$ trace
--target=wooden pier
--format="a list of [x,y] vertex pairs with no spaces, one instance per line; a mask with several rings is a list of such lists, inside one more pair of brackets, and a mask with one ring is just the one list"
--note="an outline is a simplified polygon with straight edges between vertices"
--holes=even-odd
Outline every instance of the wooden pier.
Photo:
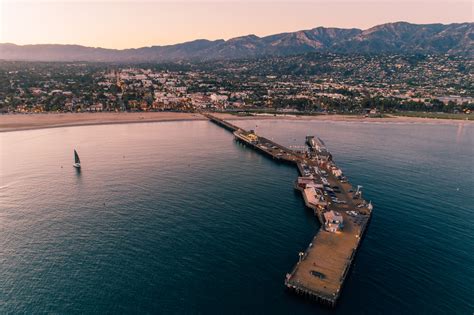
[[[352,265],[356,254],[370,221],[372,210],[372,205],[363,200],[359,189],[355,190],[347,180],[339,174],[329,152],[311,147],[311,153],[296,152],[270,140],[238,127],[211,114],[204,114],[214,123],[234,133],[236,139],[277,161],[286,162],[296,165],[301,176],[300,181],[311,183],[311,187],[316,186],[322,194],[315,203],[314,196],[305,192],[306,184],[296,181],[294,187],[302,193],[306,206],[313,211],[322,226],[304,252],[299,252],[298,261],[291,271],[286,275],[284,283],[287,289],[292,292],[317,301],[327,306],[334,307],[340,295],[342,287]],[[343,219],[343,228],[335,232],[330,232],[326,227],[325,213],[331,212],[339,214]],[[326,192],[330,193],[334,197],[328,196]],[[331,191],[337,190],[337,194]]]
[[218,125],[232,132],[234,132],[240,129],[239,127],[219,118],[214,116],[210,114],[203,113],[202,115],[203,115],[209,119],[209,120]]

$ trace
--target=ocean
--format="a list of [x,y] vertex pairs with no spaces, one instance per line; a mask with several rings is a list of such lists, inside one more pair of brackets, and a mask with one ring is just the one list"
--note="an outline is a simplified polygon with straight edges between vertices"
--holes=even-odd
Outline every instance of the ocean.
[[[295,167],[278,163],[234,141],[231,133],[207,121],[170,122],[71,127],[0,133],[0,314],[105,314],[135,313],[139,314],[188,313],[351,314],[472,314],[474,310],[474,125],[466,123],[438,124],[381,123],[266,120],[244,120],[235,123],[290,147],[303,146],[305,135],[317,135],[323,140],[353,185],[363,185],[364,199],[373,201],[374,209],[372,220],[336,308],[331,310],[286,292],[283,284],[285,276],[298,260],[298,252],[306,248],[319,226],[315,217],[305,208],[300,194],[292,188],[298,172]],[[82,170],[78,173],[72,166],[74,148],[81,156]]]

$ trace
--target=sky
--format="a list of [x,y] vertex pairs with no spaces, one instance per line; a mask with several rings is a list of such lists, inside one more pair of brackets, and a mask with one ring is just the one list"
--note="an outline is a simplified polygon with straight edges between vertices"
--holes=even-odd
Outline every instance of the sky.
[[251,34],[260,36],[313,28],[317,26],[366,29],[376,25],[389,22],[404,21],[421,24],[430,23],[473,22],[473,2],[462,0],[330,0],[285,1],[279,0],[213,0],[209,1],[195,0],[91,0],[0,0],[0,43],[31,44],[78,44],[87,46],[122,49],[158,45],[168,45],[198,39],[224,39]]

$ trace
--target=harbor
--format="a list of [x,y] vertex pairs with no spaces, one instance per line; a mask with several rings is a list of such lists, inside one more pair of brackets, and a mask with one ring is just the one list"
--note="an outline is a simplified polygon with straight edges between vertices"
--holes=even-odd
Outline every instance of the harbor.
[[277,161],[293,164],[297,167],[299,174],[294,184],[294,188],[301,192],[305,204],[316,216],[321,226],[306,249],[298,253],[296,263],[290,272],[285,275],[284,284],[289,291],[334,308],[340,296],[343,285],[353,263],[358,249],[369,224],[373,207],[371,203],[364,200],[362,196],[362,186],[353,187],[348,181],[341,169],[334,163],[332,156],[321,139],[313,136],[307,136],[305,140],[306,149],[297,151],[290,149],[262,136],[258,135],[252,130],[246,130],[210,114],[204,114],[210,121],[233,133],[236,140]]

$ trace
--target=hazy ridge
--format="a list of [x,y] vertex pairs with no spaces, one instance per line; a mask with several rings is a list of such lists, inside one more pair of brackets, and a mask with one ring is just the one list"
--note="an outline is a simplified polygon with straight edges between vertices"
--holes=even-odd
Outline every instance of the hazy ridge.
[[274,56],[280,56],[298,54],[310,52],[355,53],[377,54],[382,53],[422,53],[445,54],[469,56],[474,56],[474,23],[432,24],[413,24],[405,22],[397,22],[378,25],[366,30],[317,27],[312,29],[260,37],[253,35],[238,37],[227,40],[218,40],[212,41],[201,39],[174,45],[145,47],[134,49],[109,49],[70,45],[41,44],[35,45],[17,45],[8,43],[0,44],[0,59],[9,60],[67,61],[137,62],[153,62],[187,60],[204,60],[249,58],[269,55]]

